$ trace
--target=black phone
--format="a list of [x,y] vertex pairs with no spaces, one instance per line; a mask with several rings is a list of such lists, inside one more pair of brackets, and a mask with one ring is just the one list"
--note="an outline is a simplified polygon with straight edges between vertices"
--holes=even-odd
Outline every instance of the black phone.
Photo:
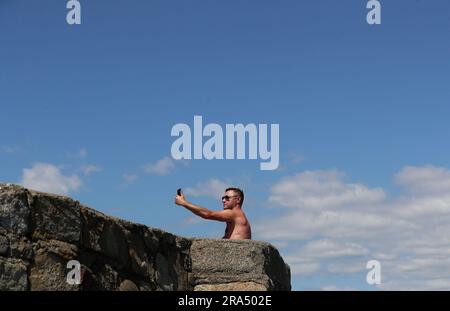
[[181,188],[177,189],[177,195],[180,196],[181,196]]

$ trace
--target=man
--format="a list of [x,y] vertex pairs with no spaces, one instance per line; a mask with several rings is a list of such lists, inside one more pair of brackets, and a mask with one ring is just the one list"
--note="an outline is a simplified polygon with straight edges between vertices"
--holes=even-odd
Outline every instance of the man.
[[227,188],[225,191],[225,195],[222,197],[223,209],[222,211],[212,211],[202,207],[198,206],[186,201],[184,194],[176,195],[175,200],[175,204],[182,206],[199,216],[205,219],[220,221],[227,223],[225,231],[224,239],[238,240],[243,239],[251,239],[251,227],[242,209],[242,205],[244,200],[244,195],[243,191],[237,188]]

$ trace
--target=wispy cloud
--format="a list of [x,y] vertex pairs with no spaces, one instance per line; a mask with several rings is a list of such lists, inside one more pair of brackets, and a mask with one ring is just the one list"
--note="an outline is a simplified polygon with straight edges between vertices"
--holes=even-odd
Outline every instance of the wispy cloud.
[[293,177],[286,178],[275,184],[271,190],[270,202],[282,206],[296,208],[305,208],[313,210],[328,208],[335,206],[364,204],[382,202],[385,197],[384,191],[380,188],[376,189],[370,189],[361,184],[350,184],[344,182],[345,174],[335,170],[329,171],[308,171],[300,173]]
[[[365,268],[360,259],[368,255],[369,251],[359,244],[341,241],[337,241],[329,239],[322,239],[318,240],[311,240],[298,250],[290,254],[285,258],[291,265],[292,274],[306,275],[310,275],[323,269],[328,272],[335,272],[339,273],[346,272],[348,273],[361,271]],[[361,265],[348,265],[348,258],[352,258],[361,261]],[[342,265],[342,258],[343,260],[344,265]],[[341,262],[341,264],[335,264]]]
[[294,164],[298,164],[304,162],[306,159],[306,157],[302,155],[293,152],[289,152],[286,157],[290,162]]
[[70,192],[78,190],[83,184],[80,178],[76,175],[67,176],[63,175],[59,168],[53,164],[43,163],[36,163],[30,168],[24,168],[20,183],[25,187],[36,190],[46,192],[65,195],[69,194]]
[[223,194],[226,188],[230,187],[230,183],[217,179],[211,179],[207,181],[198,183],[196,186],[186,188],[184,191],[185,194],[195,196],[193,197],[203,196],[207,196],[216,199],[220,198]]
[[285,213],[278,217],[256,223],[253,228],[258,237],[287,243],[285,256],[292,269],[293,274],[305,275],[318,274],[359,274],[363,283],[367,272],[365,265],[368,260],[374,259],[379,260],[382,266],[382,289],[450,289],[450,251],[448,247],[450,240],[450,170],[441,167],[425,166],[421,167],[404,167],[393,179],[406,190],[395,198],[387,198],[382,188],[370,188],[360,183],[348,182],[344,173],[335,170],[323,171],[308,171],[280,180],[272,186],[269,202],[274,206],[284,209]]
[[79,150],[75,152],[71,152],[67,153],[67,156],[70,158],[79,159],[83,159],[87,157],[88,153],[87,149],[85,148],[80,148]]
[[327,285],[329,286],[325,286],[321,289],[324,291],[356,291],[357,289],[358,288],[350,287],[339,287],[335,285]]
[[130,184],[137,180],[138,179],[138,175],[136,174],[123,174],[122,176],[123,180],[126,184]]
[[88,176],[92,174],[93,173],[102,171],[102,168],[96,165],[83,165],[82,167],[81,165],[81,170],[85,176]]
[[18,152],[19,150],[20,152],[20,147],[16,145],[11,145],[13,146],[2,146],[0,150],[5,153],[9,154],[13,154]]
[[143,165],[143,169],[145,173],[155,174],[161,176],[169,175],[174,169],[175,167],[175,161],[171,158],[166,156],[155,163],[151,163]]
[[450,171],[445,168],[428,165],[421,167],[408,166],[402,169],[395,177],[396,183],[404,187],[412,193],[424,195],[428,194],[433,195],[440,193],[446,194],[450,193]]

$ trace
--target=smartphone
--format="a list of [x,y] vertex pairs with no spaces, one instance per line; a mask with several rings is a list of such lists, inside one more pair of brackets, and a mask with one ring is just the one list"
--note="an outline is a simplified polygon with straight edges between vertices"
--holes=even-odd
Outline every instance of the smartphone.
[[180,196],[181,196],[181,188],[177,189],[177,195]]

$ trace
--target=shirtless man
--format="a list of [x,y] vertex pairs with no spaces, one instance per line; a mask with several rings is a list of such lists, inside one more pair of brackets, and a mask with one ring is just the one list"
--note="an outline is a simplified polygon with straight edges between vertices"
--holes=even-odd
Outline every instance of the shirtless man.
[[176,195],[175,200],[175,204],[182,206],[199,216],[205,219],[220,221],[227,223],[225,231],[224,239],[240,240],[241,239],[251,239],[251,227],[242,209],[243,199],[244,201],[244,195],[243,191],[237,188],[226,188],[225,194],[222,198],[223,210],[219,211],[212,211],[202,207],[198,206],[186,201],[184,194]]

